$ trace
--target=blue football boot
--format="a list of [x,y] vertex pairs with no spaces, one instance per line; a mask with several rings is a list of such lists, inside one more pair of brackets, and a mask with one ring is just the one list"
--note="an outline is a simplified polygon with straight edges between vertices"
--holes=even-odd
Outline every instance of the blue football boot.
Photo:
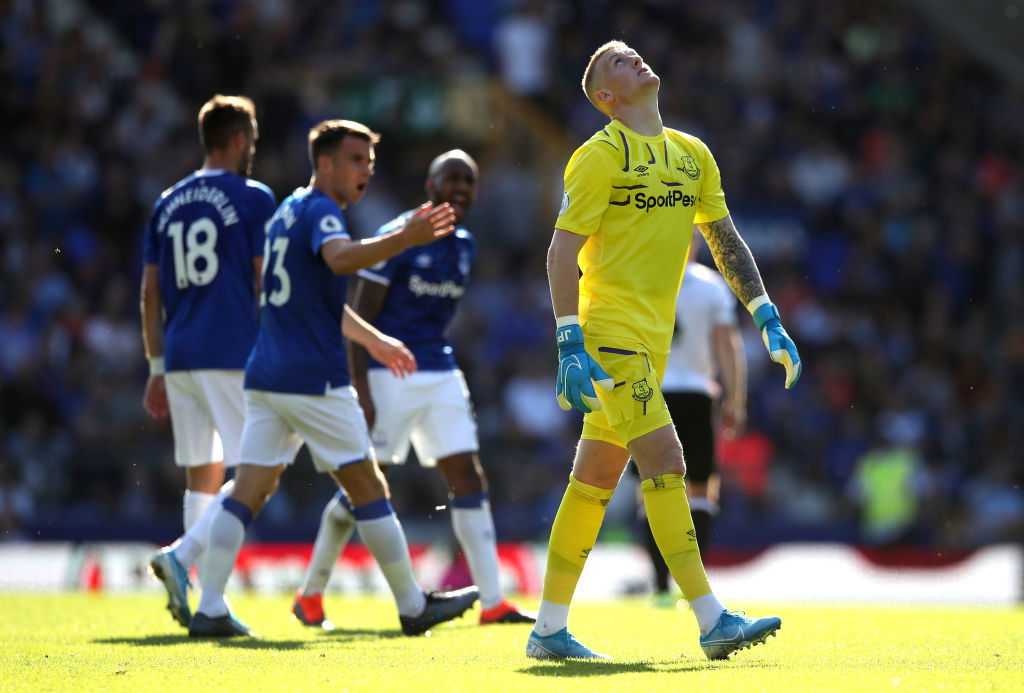
[[187,591],[191,584],[186,570],[178,561],[171,549],[165,547],[153,555],[149,563],[150,572],[163,584],[168,596],[167,608],[178,623],[188,629],[191,618]]
[[727,659],[732,652],[765,642],[767,637],[775,635],[781,627],[781,619],[776,616],[754,619],[745,616],[742,611],[733,611],[725,610],[721,615],[715,625],[707,634],[700,637],[700,646],[709,660]]
[[544,660],[569,658],[578,659],[589,659],[612,660],[611,656],[593,651],[581,643],[569,632],[566,627],[549,636],[540,636],[535,632],[531,632],[526,647],[526,657]]

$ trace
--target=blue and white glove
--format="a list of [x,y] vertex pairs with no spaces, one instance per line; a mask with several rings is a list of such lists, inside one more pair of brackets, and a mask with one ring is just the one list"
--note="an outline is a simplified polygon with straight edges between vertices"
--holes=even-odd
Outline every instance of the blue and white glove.
[[585,413],[600,410],[601,406],[596,394],[594,383],[606,391],[612,391],[614,384],[613,380],[595,360],[585,350],[582,330],[578,322],[571,322],[556,327],[556,340],[559,352],[559,367],[556,388],[556,397],[559,405],[564,411],[574,407]]
[[771,360],[784,366],[786,371],[785,389],[791,389],[799,379],[802,372],[802,366],[798,352],[794,343],[781,324],[779,313],[775,305],[771,303],[766,294],[754,299],[747,305],[757,328],[761,334]]

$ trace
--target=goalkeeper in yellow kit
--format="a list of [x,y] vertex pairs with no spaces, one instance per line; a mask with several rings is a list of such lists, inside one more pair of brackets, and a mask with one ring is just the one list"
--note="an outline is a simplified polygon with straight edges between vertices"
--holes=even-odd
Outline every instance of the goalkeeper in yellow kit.
[[591,58],[582,80],[585,94],[612,121],[574,152],[565,171],[565,191],[548,255],[548,274],[555,316],[559,366],[556,394],[563,410],[574,406],[586,414],[568,486],[552,526],[541,607],[525,653],[534,658],[608,658],[577,641],[567,629],[569,606],[586,558],[595,543],[607,504],[630,456],[640,471],[644,502],[653,534],[666,563],[697,618],[702,649],[710,659],[722,659],[738,649],[762,642],[782,626],[779,617],[753,619],[725,609],[712,592],[701,562],[685,491],[683,453],[660,389],[674,324],[675,305],[695,224],[702,233],[725,280],[752,315],[773,360],[785,365],[787,389],[797,382],[802,368],[795,346],[781,326],[778,312],[767,296],[753,258],[729,217],[718,168],[707,146],[694,136],[663,127],[658,104],[659,79],[632,48],[617,40],[601,46]]

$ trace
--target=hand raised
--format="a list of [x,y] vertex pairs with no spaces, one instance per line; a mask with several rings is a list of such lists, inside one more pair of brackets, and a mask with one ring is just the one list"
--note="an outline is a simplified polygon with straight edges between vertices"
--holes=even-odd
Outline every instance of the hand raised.
[[454,231],[455,214],[450,204],[446,203],[436,206],[428,202],[418,208],[410,217],[401,231],[402,236],[406,239],[408,246],[423,245],[448,235]]

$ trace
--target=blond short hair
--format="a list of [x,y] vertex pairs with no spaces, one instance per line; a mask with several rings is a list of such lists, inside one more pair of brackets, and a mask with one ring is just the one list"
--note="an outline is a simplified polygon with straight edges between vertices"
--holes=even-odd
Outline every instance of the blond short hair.
[[604,110],[599,103],[594,97],[594,90],[595,68],[597,61],[606,53],[612,50],[624,50],[629,49],[629,46],[623,42],[618,40],[613,40],[607,42],[599,47],[591,56],[585,69],[582,80],[582,84],[583,92],[593,105],[604,113]]

